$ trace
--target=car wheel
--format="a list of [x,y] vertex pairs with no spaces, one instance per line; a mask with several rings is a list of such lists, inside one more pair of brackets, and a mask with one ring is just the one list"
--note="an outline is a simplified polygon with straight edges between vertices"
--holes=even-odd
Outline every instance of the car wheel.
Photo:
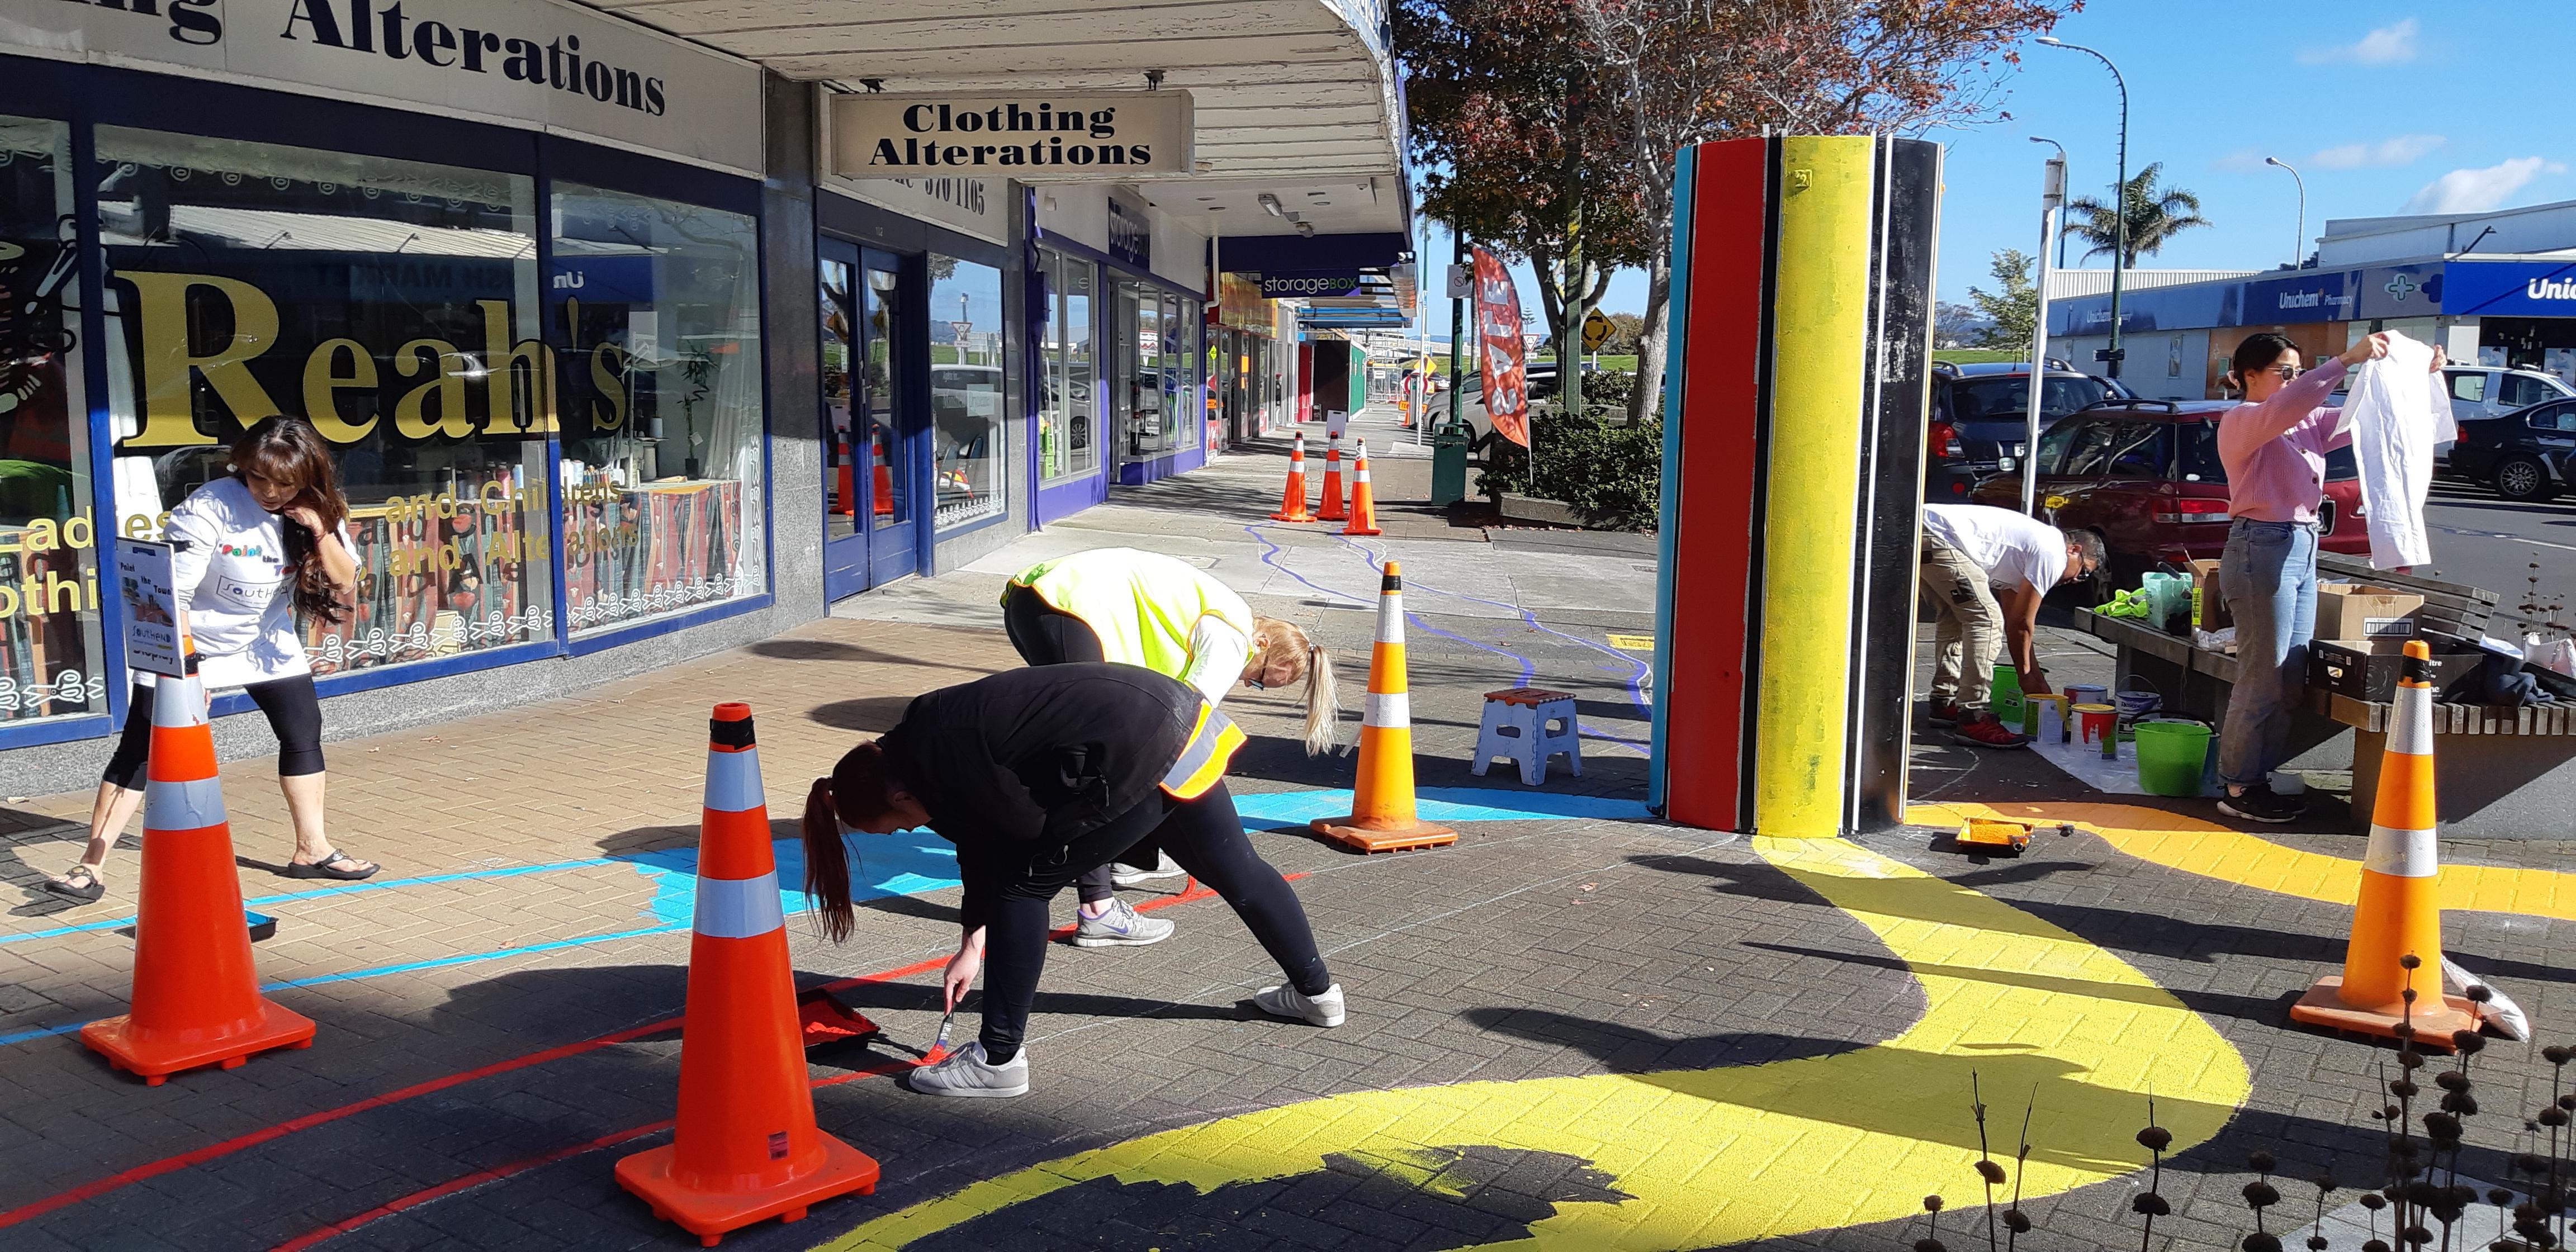
[[2545,501],[2557,494],[2557,485],[2546,467],[2539,459],[2526,455],[2512,455],[2498,461],[2493,472],[2493,485],[2498,494],[2506,499],[2524,502]]

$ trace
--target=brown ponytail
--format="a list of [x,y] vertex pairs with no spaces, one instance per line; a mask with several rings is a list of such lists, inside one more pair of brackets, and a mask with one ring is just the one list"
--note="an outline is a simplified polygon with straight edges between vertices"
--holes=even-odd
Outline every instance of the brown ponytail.
[[846,941],[853,929],[854,921],[846,847],[833,801],[833,784],[830,778],[817,778],[811,787],[803,819],[804,890],[812,906],[820,933],[834,944]]

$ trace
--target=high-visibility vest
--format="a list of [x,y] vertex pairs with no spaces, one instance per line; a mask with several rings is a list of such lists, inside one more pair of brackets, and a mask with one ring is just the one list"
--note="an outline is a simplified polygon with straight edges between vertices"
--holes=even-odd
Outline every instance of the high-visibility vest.
[[1139,665],[1171,677],[1180,677],[1189,664],[1191,638],[1202,617],[1214,616],[1251,638],[1254,616],[1244,599],[1213,577],[1176,558],[1127,548],[1087,550],[1030,566],[1012,579],[1013,584],[1031,588],[1050,606],[1082,620],[1097,635],[1107,662]]
[[1176,799],[1191,800],[1205,793],[1223,778],[1233,754],[1248,740],[1245,734],[1224,714],[1203,701],[1191,736],[1159,785],[1162,790]]

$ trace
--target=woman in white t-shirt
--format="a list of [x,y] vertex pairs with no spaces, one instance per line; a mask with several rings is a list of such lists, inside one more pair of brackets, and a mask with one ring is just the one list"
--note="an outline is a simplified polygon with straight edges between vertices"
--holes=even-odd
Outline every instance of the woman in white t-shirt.
[[[327,447],[312,426],[297,417],[271,416],[255,424],[230,448],[231,472],[199,488],[171,511],[163,537],[173,545],[173,581],[206,691],[240,687],[267,716],[279,743],[278,772],[297,841],[286,877],[363,880],[380,867],[334,850],[324,833],[324,783],[320,708],[296,623],[298,612],[329,622],[342,621],[356,576],[345,503]],[[107,853],[142,801],[155,689],[148,675],[137,675],[123,732],[94,802],[90,840],[79,865],[43,884],[54,893],[90,902],[104,894],[103,866]]]

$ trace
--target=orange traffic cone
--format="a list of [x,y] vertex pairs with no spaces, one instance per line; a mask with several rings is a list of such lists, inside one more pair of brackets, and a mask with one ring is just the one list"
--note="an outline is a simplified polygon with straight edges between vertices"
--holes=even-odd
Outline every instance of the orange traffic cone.
[[1338,431],[1329,431],[1327,439],[1327,449],[1320,504],[1313,517],[1320,521],[1339,521],[1347,518],[1343,500],[1343,486],[1339,445],[1340,435]]
[[[1400,575],[1397,562],[1385,562],[1377,629],[1373,649],[1359,749],[1353,814],[1339,819],[1317,819],[1310,824],[1314,832],[1363,852],[1396,851],[1449,845],[1457,840],[1457,832],[1418,821],[1416,814],[1413,753],[1410,727]],[[1366,503],[1365,453],[1360,462],[1360,502]]]
[[1381,533],[1375,519],[1373,489],[1371,483],[1369,460],[1365,440],[1361,439],[1357,443],[1356,461],[1348,521],[1342,533],[1346,535],[1373,536]]
[[833,497],[829,512],[854,517],[856,512],[855,488],[855,468],[851,459],[851,445],[846,435],[842,433],[835,438],[835,452],[836,472]]
[[1295,433],[1281,510],[1271,515],[1273,520],[1292,522],[1306,522],[1316,520],[1307,510],[1305,475],[1305,442],[1303,432]]
[[844,1193],[871,1193],[880,1173],[876,1161],[816,1128],[750,709],[728,702],[713,709],[675,1131],[672,1144],[627,1156],[614,1167],[619,1185],[649,1202],[656,1216],[674,1222],[714,1247],[724,1233],[772,1217],[800,1221],[812,1204]]
[[310,1047],[316,1024],[260,996],[200,678],[158,678],[149,750],[132,1002],[129,1013],[89,1023],[80,1030],[82,1041],[115,1065],[158,1087],[173,1073],[209,1065],[238,1069],[251,1054],[283,1047]]
[[2336,1029],[2395,1037],[2410,1027],[2418,1045],[2449,1049],[2453,1032],[2478,1029],[2477,1006],[2463,998],[2444,996],[2429,646],[2419,640],[2404,644],[2404,667],[2388,722],[2388,733],[2343,975],[2324,977],[2290,1009],[2293,1021]]
[[875,462],[872,483],[873,500],[871,512],[873,516],[883,517],[893,515],[895,511],[894,493],[889,468],[885,461],[877,456],[871,444],[871,459]]

